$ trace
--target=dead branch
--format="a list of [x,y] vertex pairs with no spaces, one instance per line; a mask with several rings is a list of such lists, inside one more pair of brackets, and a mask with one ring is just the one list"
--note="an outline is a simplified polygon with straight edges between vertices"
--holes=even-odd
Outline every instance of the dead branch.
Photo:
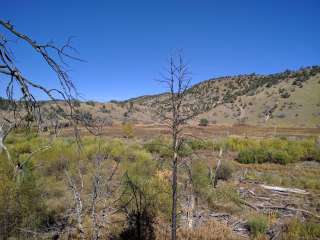
[[[1,34],[0,41],[0,74],[4,76],[8,84],[3,84],[6,91],[6,96],[10,105],[10,109],[13,113],[13,120],[23,120],[29,123],[34,122],[39,126],[43,119],[39,102],[33,93],[33,89],[37,89],[46,95],[48,99],[52,101],[56,105],[56,109],[61,109],[58,104],[61,99],[66,102],[69,107],[69,114],[65,113],[61,114],[61,117],[66,118],[70,121],[72,121],[72,117],[75,111],[74,101],[78,94],[74,85],[68,74],[68,71],[65,67],[67,66],[66,59],[81,61],[83,61],[77,57],[74,56],[68,52],[77,52],[71,45],[72,38],[69,38],[67,42],[62,47],[58,47],[52,43],[40,44],[28,36],[16,30],[10,22],[6,22],[0,19],[0,26],[13,36],[23,41],[28,45],[31,46],[35,53],[39,55],[56,75],[61,89],[51,88],[47,88],[41,84],[27,78],[18,67],[9,46],[9,42],[4,34]],[[14,87],[16,84],[18,88]]]
[[72,191],[75,204],[76,217],[77,217],[78,230],[80,235],[80,239],[85,239],[84,233],[83,222],[83,202],[81,197],[81,193],[83,189],[84,186],[83,179],[80,169],[79,168],[80,186],[79,190],[77,186],[70,176],[68,172],[69,171],[65,171],[65,174],[67,178],[69,185],[69,186]]
[[283,210],[288,211],[296,212],[300,212],[314,218],[320,219],[320,216],[313,213],[309,211],[304,209],[300,209],[291,207],[288,206],[290,205],[287,205],[283,206],[258,206],[258,208],[267,209]]

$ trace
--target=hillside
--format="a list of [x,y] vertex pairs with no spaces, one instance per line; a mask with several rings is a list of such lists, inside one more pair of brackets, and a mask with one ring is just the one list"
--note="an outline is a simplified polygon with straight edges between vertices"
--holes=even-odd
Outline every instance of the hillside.
[[[186,104],[197,106],[204,106],[204,112],[192,121],[191,124],[198,124],[201,118],[206,118],[210,124],[222,124],[227,125],[240,123],[259,126],[320,127],[320,66],[313,66],[304,68],[297,71],[286,71],[281,73],[266,75],[251,74],[247,75],[229,76],[211,79],[201,82],[191,87],[188,93]],[[113,123],[118,124],[126,121],[130,121],[134,123],[147,124],[159,123],[159,120],[154,111],[156,107],[158,100],[164,100],[167,96],[166,92],[162,94],[143,96],[122,101],[113,101],[106,103],[102,103],[90,101],[84,102],[79,102],[79,111],[83,113],[88,117],[98,117],[107,119]],[[42,103],[45,112],[49,111],[48,103]],[[267,112],[271,112],[270,119],[265,123],[265,117]],[[6,109],[0,103],[0,108],[4,110]],[[61,103],[62,109],[65,104]]]
[[[257,74],[222,77],[204,81],[191,87],[188,94],[188,104],[195,105],[205,105],[205,112],[197,117],[192,123],[197,124],[200,118],[205,118],[209,120],[209,124],[231,124],[242,123],[254,125],[305,127],[320,127],[320,66],[314,66],[301,69],[297,71],[287,71],[280,73],[268,75],[255,75]],[[155,107],[157,100],[166,98],[166,93],[152,96],[144,96],[120,102],[113,101],[105,104],[89,102],[85,103],[81,103],[81,108],[95,115],[109,117],[115,122],[120,122],[128,120],[138,123],[153,123],[157,122],[157,117],[152,111]],[[272,111],[271,118],[265,124],[265,116],[268,111]]]

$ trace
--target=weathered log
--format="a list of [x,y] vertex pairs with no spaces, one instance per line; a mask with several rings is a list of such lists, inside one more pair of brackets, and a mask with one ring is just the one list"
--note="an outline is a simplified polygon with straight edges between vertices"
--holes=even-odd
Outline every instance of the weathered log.
[[287,206],[259,206],[257,207],[267,209],[284,210],[296,212],[300,212],[312,217],[319,219],[320,219],[320,216],[313,213],[309,211],[304,209],[300,209]]
[[310,193],[306,191],[301,189],[295,188],[288,188],[276,186],[270,186],[261,184],[260,186],[265,189],[273,191],[282,192],[287,192],[301,194],[308,194]]

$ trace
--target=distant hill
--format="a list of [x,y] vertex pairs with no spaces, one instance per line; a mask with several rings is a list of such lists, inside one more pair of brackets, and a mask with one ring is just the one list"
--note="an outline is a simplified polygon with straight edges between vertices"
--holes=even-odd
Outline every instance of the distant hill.
[[[256,125],[272,125],[296,127],[320,127],[320,66],[313,66],[294,71],[288,70],[280,73],[267,75],[261,75],[253,74],[223,77],[207,80],[199,83],[191,87],[188,94],[188,105],[205,105],[205,112],[192,121],[193,124],[197,124],[201,118],[207,118],[210,124],[236,124],[238,123]],[[159,95],[149,96],[144,96],[117,103],[108,107],[110,108],[110,116],[115,119],[121,120],[128,119],[132,121],[143,123],[152,123],[157,122],[156,116],[153,116],[152,112],[158,99],[163,99],[168,96],[164,93]],[[267,112],[272,112],[270,119],[265,123],[265,116]]]
[[[204,118],[208,120],[209,124],[245,124],[265,126],[294,127],[320,127],[320,66],[312,66],[293,71],[288,70],[280,73],[265,75],[252,74],[221,77],[207,80],[192,86],[188,92],[187,100],[187,104],[195,106],[200,105],[205,107],[205,111],[194,119],[190,124],[198,124],[200,119]],[[85,102],[79,102],[80,110],[90,116],[97,116],[109,119],[115,123],[120,123],[124,121],[130,121],[144,124],[159,123],[159,120],[153,111],[155,109],[158,99],[163,100],[168,96],[166,92],[161,94],[143,96],[121,101],[113,101],[106,103],[100,103],[91,101]],[[269,120],[265,123],[265,116],[267,112],[272,112]],[[43,103],[44,107],[48,103]]]

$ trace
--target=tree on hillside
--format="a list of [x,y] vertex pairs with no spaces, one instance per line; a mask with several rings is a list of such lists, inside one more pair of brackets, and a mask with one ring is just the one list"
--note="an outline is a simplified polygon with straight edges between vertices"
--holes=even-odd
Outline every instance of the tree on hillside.
[[200,108],[187,104],[187,97],[189,86],[190,86],[191,76],[188,65],[184,62],[182,54],[178,52],[177,56],[171,56],[168,64],[168,68],[160,81],[161,83],[165,84],[168,89],[168,98],[158,102],[158,113],[163,121],[168,127],[170,129],[172,142],[171,148],[172,152],[172,181],[171,179],[172,197],[171,222],[171,239],[176,240],[177,222],[178,188],[177,190],[178,176],[178,168],[182,157],[180,153],[184,142],[183,133],[183,128],[187,122],[200,113]]

